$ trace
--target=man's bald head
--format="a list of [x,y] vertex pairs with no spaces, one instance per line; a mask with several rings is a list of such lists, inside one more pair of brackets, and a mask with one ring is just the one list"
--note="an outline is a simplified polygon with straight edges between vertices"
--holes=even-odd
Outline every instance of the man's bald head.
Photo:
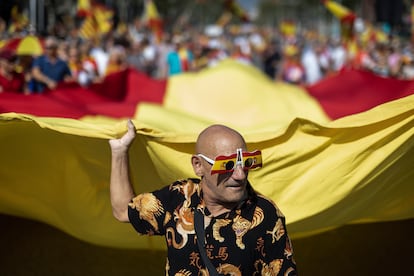
[[226,155],[230,154],[235,153],[237,148],[241,148],[246,151],[246,144],[244,139],[240,133],[233,129],[223,125],[216,124],[208,127],[201,132],[198,137],[196,144],[196,153],[206,154],[214,158],[215,156],[220,155]]

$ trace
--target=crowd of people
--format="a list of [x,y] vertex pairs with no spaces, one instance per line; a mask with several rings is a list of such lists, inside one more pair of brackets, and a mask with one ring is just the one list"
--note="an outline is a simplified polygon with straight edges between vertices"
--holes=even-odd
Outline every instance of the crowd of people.
[[259,27],[250,24],[226,27],[216,26],[208,26],[201,30],[194,28],[186,28],[180,31],[163,32],[161,36],[155,34],[141,19],[136,19],[132,24],[122,24],[108,34],[86,38],[80,36],[78,30],[55,31],[43,38],[44,51],[41,56],[19,56],[9,49],[0,49],[0,91],[13,91],[27,94],[42,93],[47,90],[53,90],[59,82],[67,81],[77,82],[83,86],[102,81],[108,74],[128,68],[133,68],[146,74],[151,78],[162,79],[184,72],[195,72],[215,65],[222,60],[230,58],[256,67],[261,70],[271,79],[299,85],[312,85],[327,76],[345,68],[365,69],[381,76],[403,79],[414,79],[414,57],[410,42],[396,36],[379,39],[373,35],[358,34],[351,44],[337,37],[324,36],[316,32],[304,31],[289,35],[281,33],[279,28]]

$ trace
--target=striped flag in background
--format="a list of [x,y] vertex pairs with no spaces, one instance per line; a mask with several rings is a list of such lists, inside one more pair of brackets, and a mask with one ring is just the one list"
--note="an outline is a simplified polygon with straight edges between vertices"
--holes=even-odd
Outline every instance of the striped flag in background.
[[96,38],[102,35],[108,33],[112,29],[113,25],[113,21],[112,21],[114,14],[113,10],[101,4],[97,4],[91,3],[86,0],[79,0],[78,5],[78,15],[85,18],[79,30],[79,35],[83,38],[87,39]]

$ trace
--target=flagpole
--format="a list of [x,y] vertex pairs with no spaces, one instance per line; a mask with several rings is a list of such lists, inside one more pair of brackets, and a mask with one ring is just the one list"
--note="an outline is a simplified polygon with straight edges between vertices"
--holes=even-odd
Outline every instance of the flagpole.
[[30,4],[29,2],[30,8],[29,7],[30,14],[30,23],[37,31],[37,0],[30,0]]
[[411,20],[410,19],[411,27],[411,44],[414,45],[414,3],[412,3],[410,9],[410,18]]
[[37,21],[38,25],[37,30],[39,32],[43,32],[45,29],[45,21],[44,12],[45,8],[44,4],[44,0],[38,0],[37,4],[38,10],[38,14]]

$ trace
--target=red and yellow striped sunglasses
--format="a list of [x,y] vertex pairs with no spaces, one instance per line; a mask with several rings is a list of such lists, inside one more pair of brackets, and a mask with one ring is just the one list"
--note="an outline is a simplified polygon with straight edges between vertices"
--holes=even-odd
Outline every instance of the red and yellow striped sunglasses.
[[250,152],[243,152],[241,148],[238,148],[235,154],[230,155],[226,156],[224,155],[217,156],[214,160],[202,154],[198,154],[196,155],[202,158],[212,166],[211,170],[211,174],[215,174],[217,173],[221,174],[231,172],[233,172],[237,165],[242,167],[245,171],[256,168],[262,167],[262,158],[261,151],[257,150]]

